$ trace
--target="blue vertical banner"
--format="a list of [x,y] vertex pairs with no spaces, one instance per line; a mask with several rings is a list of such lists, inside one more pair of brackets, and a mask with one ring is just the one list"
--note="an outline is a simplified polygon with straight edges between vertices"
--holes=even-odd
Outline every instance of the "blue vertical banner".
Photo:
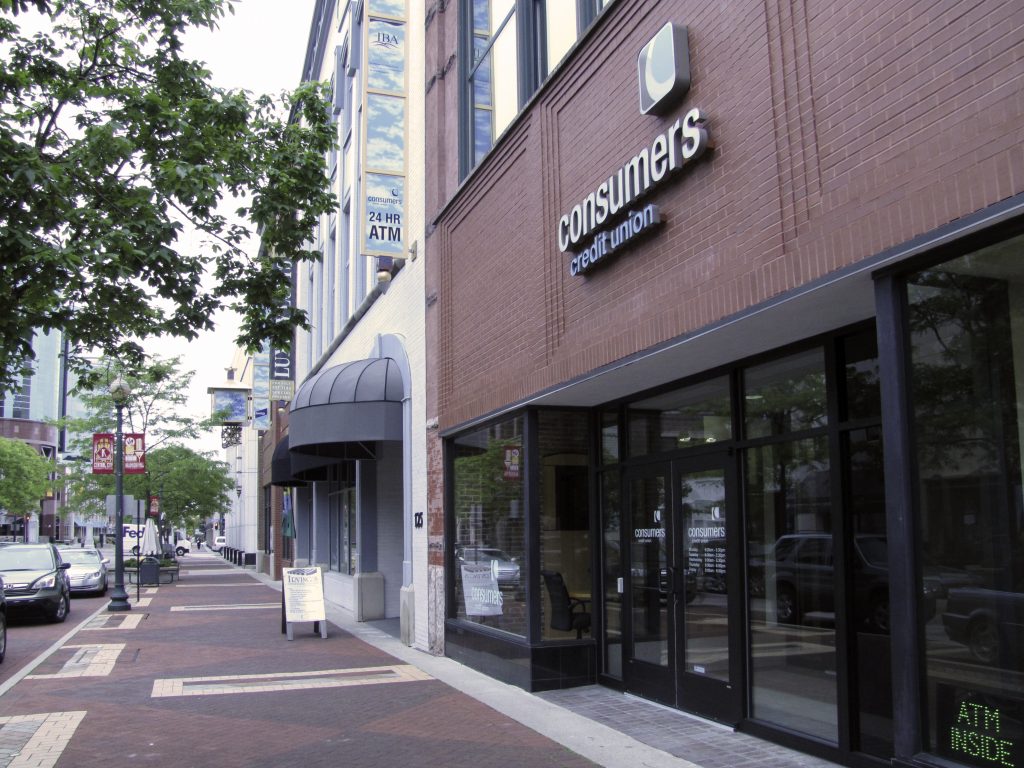
[[407,89],[406,0],[369,0],[364,5],[366,16],[363,27],[366,37],[363,49],[365,57],[362,111],[363,135],[362,153],[364,172],[361,176],[362,230],[361,253],[366,256],[404,258],[406,206],[405,201],[406,151],[407,135],[406,100]]
[[270,382],[271,360],[269,347],[265,345],[254,357],[253,382],[252,396],[253,400],[253,409],[252,428],[262,431],[269,429],[271,425],[270,410]]

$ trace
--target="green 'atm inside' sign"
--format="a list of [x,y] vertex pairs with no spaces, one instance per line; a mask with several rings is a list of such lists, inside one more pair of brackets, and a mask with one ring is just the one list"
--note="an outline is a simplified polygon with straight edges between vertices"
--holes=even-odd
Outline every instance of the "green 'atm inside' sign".
[[1009,768],[1024,767],[1021,758],[1024,749],[1021,714],[1024,709],[1021,702],[941,685],[938,690],[939,752],[944,756],[972,766],[1005,766]]

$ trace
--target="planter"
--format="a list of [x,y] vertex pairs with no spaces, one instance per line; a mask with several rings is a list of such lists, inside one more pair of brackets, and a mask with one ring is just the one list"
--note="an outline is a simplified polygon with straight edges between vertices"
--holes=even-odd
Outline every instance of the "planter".
[[[180,577],[180,569],[177,564],[172,566],[160,566],[158,570],[158,581],[145,581],[140,585],[155,585],[172,583]],[[139,567],[125,567],[124,572],[127,583],[134,584],[138,582],[139,574]]]

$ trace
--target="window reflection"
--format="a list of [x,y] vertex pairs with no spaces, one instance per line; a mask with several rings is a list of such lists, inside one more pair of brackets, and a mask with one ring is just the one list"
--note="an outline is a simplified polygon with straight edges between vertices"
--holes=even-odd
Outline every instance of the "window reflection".
[[473,7],[473,68],[470,74],[469,90],[472,100],[472,141],[475,165],[490,148],[496,138],[512,120],[518,111],[518,62],[516,42],[515,0],[475,0]]
[[552,611],[552,600],[560,600],[562,596],[551,594],[546,582],[541,589],[541,639],[574,639],[580,629],[586,634],[591,623],[592,601],[588,452],[589,434],[589,417],[587,413],[550,411],[538,412],[538,447],[540,458],[539,492],[540,506],[540,558],[542,575],[546,572],[560,575],[570,599],[568,620]]
[[524,464],[522,418],[517,417],[459,437],[454,442],[453,482],[455,530],[454,553],[455,616],[521,635],[526,631],[525,575],[522,570],[525,547],[525,526],[523,498]]
[[[931,588],[938,606],[933,615],[926,611],[927,705],[930,749],[958,761],[979,765],[970,744],[985,742],[1019,756],[1024,749],[1024,535],[1020,446],[1024,417],[1019,405],[1024,399],[1024,272],[1020,260],[1024,239],[1018,238],[913,275],[907,285],[908,321],[912,351],[911,383],[918,470],[923,582]],[[984,711],[985,718],[964,718],[963,713]]]
[[630,404],[627,412],[629,431],[629,450],[632,457],[720,442],[731,438],[731,414],[728,377],[721,377]]
[[764,445],[746,452],[746,495],[748,510],[748,560],[752,713],[753,717],[836,742],[838,721],[836,681],[834,581],[830,501],[829,455],[826,437]]
[[774,436],[824,426],[827,420],[824,354],[820,347],[750,368],[744,371],[744,405],[746,438]]

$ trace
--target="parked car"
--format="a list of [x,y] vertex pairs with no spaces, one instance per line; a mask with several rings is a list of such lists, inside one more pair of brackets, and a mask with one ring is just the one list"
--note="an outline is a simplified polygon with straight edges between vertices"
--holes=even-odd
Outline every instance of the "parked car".
[[0,575],[9,612],[33,611],[42,612],[50,621],[61,622],[65,620],[70,609],[70,580],[68,574],[70,564],[63,561],[55,544],[19,544],[0,548]]
[[510,556],[501,549],[487,547],[464,546],[456,548],[456,560],[459,565],[464,563],[485,564],[490,564],[492,569],[495,573],[499,585],[505,584],[509,585],[518,584],[520,577],[520,567],[515,558]]
[[0,664],[4,660],[6,652],[7,634],[7,605],[6,598],[4,594],[3,583],[0,579]]
[[1012,669],[1024,669],[1024,593],[974,587],[950,589],[942,620],[947,636],[953,641],[965,645],[976,661]]
[[226,546],[226,536],[216,536],[213,541],[212,545],[210,547],[213,552],[220,552],[224,546]]
[[179,537],[176,542],[174,548],[174,553],[180,557],[191,553],[191,543],[186,537]]
[[61,548],[60,553],[62,560],[70,565],[68,572],[71,592],[106,594],[108,587],[108,567],[109,561],[97,549]]

